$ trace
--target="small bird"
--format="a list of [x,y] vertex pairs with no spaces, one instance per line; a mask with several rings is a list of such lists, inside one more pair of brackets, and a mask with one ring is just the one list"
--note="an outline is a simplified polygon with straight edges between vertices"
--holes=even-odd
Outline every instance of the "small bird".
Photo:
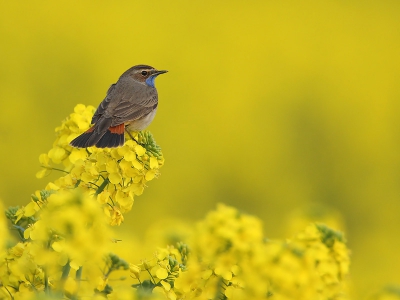
[[71,147],[84,148],[94,146],[101,148],[112,148],[122,146],[125,141],[124,131],[125,131],[133,138],[129,131],[140,131],[146,128],[153,120],[157,110],[158,102],[158,95],[155,86],[155,79],[158,75],[166,73],[166,70],[159,70],[147,65],[137,65],[124,72],[116,83],[111,85],[104,100],[100,104],[95,112],[91,122],[93,126],[85,132],[70,142]]

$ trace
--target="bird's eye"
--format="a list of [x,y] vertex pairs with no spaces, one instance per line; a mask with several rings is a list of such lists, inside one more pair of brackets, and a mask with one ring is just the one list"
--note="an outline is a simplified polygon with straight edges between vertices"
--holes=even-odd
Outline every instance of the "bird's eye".
[[143,71],[142,70],[141,75],[146,76],[148,75],[148,72],[147,71]]

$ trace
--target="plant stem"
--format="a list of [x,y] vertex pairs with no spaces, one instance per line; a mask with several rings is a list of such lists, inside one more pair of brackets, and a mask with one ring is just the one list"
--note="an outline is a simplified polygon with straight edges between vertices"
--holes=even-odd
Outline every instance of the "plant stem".
[[61,279],[61,281],[65,281],[67,278],[69,274],[71,267],[69,263],[69,260],[63,268]]
[[108,184],[109,183],[109,179],[107,178],[105,179],[104,179],[103,183],[100,185],[95,194],[97,195],[101,193],[105,188]]
[[52,167],[51,169],[54,170],[66,173],[67,174],[69,174],[69,172],[61,169]]
[[81,280],[82,273],[83,267],[82,269],[82,265],[76,272],[77,289],[76,293],[71,297],[71,300],[75,300],[78,299],[78,296],[77,296]]
[[13,296],[7,288],[8,287],[4,286],[5,290],[9,293],[10,297],[10,299],[14,300],[14,297]]
[[46,269],[44,272],[44,286],[45,284],[44,290],[46,295],[49,295],[50,290],[49,292],[48,278],[47,271]]

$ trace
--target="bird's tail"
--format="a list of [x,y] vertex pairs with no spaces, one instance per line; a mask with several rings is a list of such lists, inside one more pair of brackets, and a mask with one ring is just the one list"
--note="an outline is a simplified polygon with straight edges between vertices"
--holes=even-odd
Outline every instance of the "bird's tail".
[[77,148],[84,148],[88,147],[95,146],[99,148],[111,148],[118,147],[123,145],[125,140],[124,134],[125,126],[122,122],[122,124],[108,128],[106,131],[96,130],[96,125],[95,125],[70,142],[70,145]]

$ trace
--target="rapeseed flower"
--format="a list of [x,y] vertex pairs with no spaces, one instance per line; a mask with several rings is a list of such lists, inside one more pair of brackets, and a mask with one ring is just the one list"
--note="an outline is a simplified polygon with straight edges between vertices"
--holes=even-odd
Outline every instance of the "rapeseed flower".
[[99,149],[95,147],[84,149],[73,148],[68,144],[71,140],[89,128],[91,117],[95,111],[94,107],[80,104],[74,108],[74,112],[62,122],[61,126],[56,128],[56,139],[48,153],[40,155],[39,160],[43,168],[36,177],[43,177],[52,170],[61,171],[66,174],[47,185],[46,190],[70,190],[78,187],[89,195],[95,196],[106,206],[104,210],[112,225],[120,225],[124,219],[122,214],[131,210],[134,202],[134,197],[142,194],[148,182],[159,176],[159,169],[164,163],[161,148],[157,145],[149,132],[142,132],[134,134],[136,140],[127,140],[123,147],[112,149]]
[[[164,160],[161,150],[149,132],[133,133],[135,140],[129,138],[123,147],[112,149],[98,149],[94,147],[79,149],[70,147],[69,142],[89,127],[94,108],[78,104],[73,113],[56,128],[56,139],[48,153],[42,154],[38,157],[43,169],[36,176],[43,177],[53,171],[62,172],[62,176],[47,184],[45,189],[35,192],[25,207],[9,207],[5,214],[21,239],[8,248],[4,247],[9,237],[2,217],[0,215],[0,299],[171,299],[194,299],[199,300],[218,299],[329,300],[347,299],[347,279],[349,271],[350,257],[343,234],[322,224],[311,223],[293,237],[283,240],[268,240],[263,232],[262,220],[221,203],[201,221],[194,226],[172,221],[161,226],[157,224],[148,230],[148,237],[161,245],[149,257],[138,262],[126,260],[110,252],[112,242],[116,240],[110,226],[120,226],[125,218],[124,214],[132,209],[135,198],[143,193],[148,182],[159,176]],[[113,249],[127,246],[122,242],[113,245]],[[385,293],[375,299],[388,299]]]

